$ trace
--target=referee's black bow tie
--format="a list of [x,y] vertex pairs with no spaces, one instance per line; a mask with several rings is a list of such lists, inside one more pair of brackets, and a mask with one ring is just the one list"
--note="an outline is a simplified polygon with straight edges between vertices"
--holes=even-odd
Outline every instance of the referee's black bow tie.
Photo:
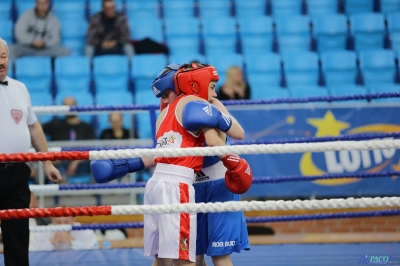
[[7,86],[8,85],[8,81],[2,81],[1,80],[0,85],[6,85]]

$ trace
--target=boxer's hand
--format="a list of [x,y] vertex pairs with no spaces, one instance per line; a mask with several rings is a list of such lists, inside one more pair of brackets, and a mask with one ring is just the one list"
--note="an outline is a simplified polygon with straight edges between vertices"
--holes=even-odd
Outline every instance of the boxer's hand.
[[130,173],[144,169],[144,164],[141,158],[131,158],[127,159],[105,160],[92,160],[90,163],[92,174],[94,178],[97,183],[103,183],[111,181],[120,178],[124,176],[128,173]]
[[239,157],[238,155],[230,154],[221,159],[224,165],[227,169],[225,176],[225,183],[228,189],[232,192],[236,194],[242,194],[246,192],[251,187],[253,178],[252,171],[248,163],[245,159]]

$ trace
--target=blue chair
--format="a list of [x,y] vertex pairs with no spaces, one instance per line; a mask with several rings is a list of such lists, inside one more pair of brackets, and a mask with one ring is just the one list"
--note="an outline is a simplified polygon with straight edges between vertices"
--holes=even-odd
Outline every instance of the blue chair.
[[200,41],[198,37],[167,37],[166,44],[167,45],[169,50],[169,54],[174,55],[182,53],[187,54],[199,53],[200,49],[199,41]]
[[15,75],[14,64],[13,60],[9,60],[9,65],[8,74],[10,77],[15,78]]
[[313,35],[317,43],[317,48],[318,52],[330,51],[335,50],[342,50],[346,49],[348,33],[347,26],[347,19],[345,15],[339,14],[326,14],[322,16],[316,16],[311,19],[313,27]]
[[189,53],[198,53],[200,48],[200,28],[198,19],[191,17],[187,17],[183,18],[179,17],[173,17],[171,18],[166,18],[164,22],[165,22],[165,27],[166,43],[168,46],[170,54]]
[[72,55],[84,55],[84,48],[86,44],[87,25],[87,21],[83,19],[71,19],[67,21],[61,19],[62,44],[70,48]]
[[12,5],[12,0],[4,0],[0,6],[0,22],[2,26],[4,21],[11,20],[12,18],[12,14],[11,16],[12,9],[11,11]]
[[100,56],[94,57],[93,62],[93,76],[96,90],[96,94],[101,91],[127,91],[129,87],[129,60],[126,56],[122,55],[104,55]]
[[333,14],[338,12],[338,5],[337,1],[327,0],[306,0],[307,7],[307,11],[308,15],[312,16],[317,15],[322,15],[320,14],[326,15]]
[[[251,88],[251,99],[256,100],[272,100],[284,98],[285,99],[290,98],[290,93],[288,89],[279,87],[270,87],[265,85],[264,83],[256,81],[249,80],[249,81]],[[254,76],[253,79],[254,80]]]
[[199,15],[202,19],[206,18],[227,17],[232,16],[232,11],[231,13],[232,8],[231,1],[229,0],[221,0],[217,1],[213,0],[198,0]]
[[354,49],[357,51],[368,49],[379,49],[384,47],[385,25],[385,21],[383,14],[379,13],[374,13],[357,13],[350,15],[350,27],[354,40]]
[[[30,94],[31,102],[32,106],[50,106],[54,104],[53,102],[53,98],[50,92],[42,91],[31,91]],[[38,119],[41,124],[43,124],[49,122],[53,117],[53,115],[41,115],[37,114]]]
[[389,50],[385,50],[380,50],[364,51],[359,53],[359,57],[360,67],[365,85],[369,86],[369,85],[385,83],[394,83],[396,75],[395,56],[393,51]]
[[[367,94],[367,88],[363,86],[359,86],[354,84],[343,84],[341,85],[336,85],[328,86],[328,88],[330,96],[344,96],[359,95],[363,95]],[[368,101],[365,99],[361,99],[357,100],[351,100],[337,101],[333,101],[333,103],[365,103]]]
[[322,66],[322,70],[325,81],[326,86],[332,86],[346,84],[356,84],[357,68],[357,57],[355,52],[343,50],[344,51],[328,51],[321,54],[320,55],[321,62]]
[[86,18],[86,15],[85,0],[76,0],[74,1],[53,1],[52,4],[52,9],[57,18],[61,21],[83,20],[87,19]]
[[[77,90],[66,91],[66,90],[62,91],[58,91],[55,98],[55,104],[58,105],[62,105],[63,102],[66,97],[72,97],[76,100],[77,104],[77,106],[83,107],[84,106],[90,106],[90,107],[94,106],[94,98],[92,94],[86,89],[86,90],[77,91]],[[90,114],[78,114],[78,117],[82,120],[88,123],[92,123],[93,122],[93,118],[94,116]]]
[[239,30],[239,34],[242,46],[242,53],[246,55],[253,52],[267,52],[272,50],[273,32],[273,22],[272,18],[265,16],[257,16],[255,17],[243,17],[238,19]]
[[217,17],[219,18],[207,19],[202,19],[203,33],[204,45],[206,56],[210,53],[231,52],[236,52],[237,48],[237,43],[236,20],[231,17]]
[[13,24],[11,20],[6,20],[0,19],[0,25],[1,23],[0,32],[0,37],[4,39],[7,43],[8,46],[13,43]]
[[147,38],[149,38],[157,42],[162,43],[164,42],[163,29],[162,23],[160,19],[156,18],[144,17],[140,17],[129,18],[128,21],[130,31],[131,39],[138,41]]
[[[88,0],[88,4],[89,16],[101,11],[102,9],[102,0]],[[124,5],[123,0],[115,0],[116,6],[116,10],[123,12],[124,10]]]
[[86,57],[82,56],[68,56],[66,57],[59,57],[55,59],[54,66],[55,81],[57,88],[57,93],[61,92],[84,91],[89,92],[90,90],[91,70],[90,59]]
[[154,79],[162,70],[166,66],[168,61],[166,56],[162,54],[141,54],[133,57],[132,61],[131,76],[133,80],[134,88],[135,93],[140,90],[147,90],[151,88],[151,83]]
[[169,63],[176,63],[178,64],[189,63],[193,61],[196,61],[202,63],[207,63],[207,60],[205,56],[201,54],[197,53],[183,53],[179,54],[169,55]]
[[386,16],[388,32],[390,37],[389,37],[391,44],[391,48],[394,50],[399,50],[400,48],[400,12],[393,12],[395,13],[390,13]]
[[279,17],[275,19],[277,37],[279,45],[279,49],[280,53],[296,52],[303,51],[309,51],[311,39],[310,38],[310,21],[309,17],[300,15],[292,15],[289,20],[288,17]]
[[207,59],[208,63],[212,65],[216,68],[218,72],[219,78],[218,84],[224,84],[226,77],[226,72],[229,68],[233,66],[237,66],[241,68],[242,70],[244,67],[244,59],[242,55],[234,53],[220,53],[222,54],[217,54],[207,55]]
[[374,0],[343,0],[344,2],[344,9],[345,13],[349,15],[350,14],[368,12],[372,12],[374,9]]
[[15,60],[15,75],[17,79],[25,84],[30,92],[34,91],[51,92],[52,77],[51,57],[42,57],[28,56],[26,57],[22,57]]
[[[291,97],[296,98],[317,97],[320,96],[329,96],[329,90],[324,87],[314,86],[310,85],[308,86],[301,86],[289,87],[289,92],[290,90]],[[323,102],[318,102],[314,104],[326,104]]]
[[[134,115],[135,123],[137,127],[137,132],[139,136],[139,138],[143,139],[147,139],[152,138],[154,137],[152,133],[150,116],[148,112],[144,112],[146,113],[138,113]],[[149,85],[147,90],[140,90],[135,93],[135,103],[137,104],[150,105],[159,105],[160,103],[160,99],[155,97],[153,92],[150,87]]]
[[302,0],[271,0],[272,14],[275,18],[276,17],[291,15],[298,15],[302,13]]
[[[370,93],[393,93],[400,92],[400,85],[396,84],[376,84],[378,85],[374,85],[368,86]],[[395,97],[393,98],[388,98],[372,99],[372,102],[400,102],[400,98],[399,97]]]
[[383,13],[388,14],[394,12],[399,12],[400,10],[400,0],[381,0],[379,1],[380,5],[380,11]]
[[[121,106],[130,105],[134,103],[132,93],[127,91],[102,91],[96,94],[95,99],[96,106]],[[97,120],[98,124],[97,131],[99,135],[104,129],[109,127],[108,118],[108,114],[101,114],[97,116]],[[126,128],[133,128],[133,123],[132,114],[126,113],[126,111],[123,115],[123,119],[124,121],[123,126]]]
[[35,1],[27,0],[14,0],[15,2],[16,12],[16,16],[17,18],[20,17],[21,14],[30,9],[33,9],[35,6]]
[[194,1],[192,0],[177,0],[171,1],[163,0],[162,3],[163,10],[163,14],[164,18],[183,17],[194,17]]
[[155,18],[159,18],[160,16],[160,8],[158,0],[148,0],[144,1],[140,0],[128,0],[130,1],[126,1],[126,12],[128,19],[145,18],[150,19]]
[[308,52],[304,52],[302,53],[293,53],[285,55],[282,58],[286,81],[288,87],[305,86],[314,86],[318,85],[319,77],[318,55],[316,53]]
[[281,74],[281,59],[279,54],[273,53],[268,53],[260,54],[254,53],[245,57],[245,62],[247,75],[249,80],[251,84],[255,82],[255,80],[260,81],[267,87],[279,87],[282,81]]
[[252,1],[244,0],[234,0],[236,16],[237,18],[246,17],[250,17],[257,16],[255,17],[262,16],[266,16],[266,11],[267,1],[265,0],[250,0]]

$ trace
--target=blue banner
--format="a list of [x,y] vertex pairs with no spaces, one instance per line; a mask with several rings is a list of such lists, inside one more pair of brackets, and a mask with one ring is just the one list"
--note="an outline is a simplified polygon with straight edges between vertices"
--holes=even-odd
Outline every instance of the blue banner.
[[[320,198],[329,197],[387,196],[400,195],[400,178],[396,176],[363,179],[359,178],[351,178],[353,173],[367,172],[372,173],[383,171],[400,171],[400,152],[394,149],[385,150],[359,151],[320,152],[316,153],[310,152],[294,154],[275,154],[241,155],[249,161],[255,177],[291,175],[301,175],[306,176],[332,174],[348,174],[348,178],[263,184],[255,184],[243,197],[250,198],[303,198],[316,197]],[[297,108],[269,109],[255,106],[250,110],[230,110],[246,131],[245,140],[266,140],[312,137],[333,137],[341,135],[348,135],[374,133],[387,133],[400,132],[400,107],[395,106],[375,107],[368,106],[356,108],[340,107],[325,108],[314,105],[315,108]]]

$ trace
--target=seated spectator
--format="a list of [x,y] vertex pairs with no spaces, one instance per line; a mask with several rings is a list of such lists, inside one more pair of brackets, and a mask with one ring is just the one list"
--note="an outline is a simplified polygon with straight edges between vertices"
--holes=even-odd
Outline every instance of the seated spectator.
[[[122,114],[118,112],[118,113],[114,112],[109,114],[109,122],[111,126],[111,128],[104,129],[101,134],[100,139],[128,139],[130,138],[130,134],[129,130],[123,127],[123,118]],[[136,133],[134,137],[135,138],[137,138]]]
[[10,45],[10,58],[14,60],[20,57],[27,56],[49,56],[53,57],[70,55],[70,49],[60,45],[60,24],[58,18],[49,10],[50,2],[49,0],[36,0],[36,5],[33,9],[25,11],[18,19],[15,26],[15,35],[17,43],[13,45]]
[[[96,234],[94,230],[74,230],[70,231],[48,232],[37,232],[32,235],[29,246],[29,251],[48,251],[71,250],[83,250],[98,249],[98,245],[97,238]],[[79,223],[76,223],[74,217],[51,217],[51,225],[79,225]]]
[[250,99],[250,87],[248,83],[244,80],[242,70],[239,66],[233,66],[228,69],[226,73],[226,80],[224,84],[220,88],[217,94],[217,98],[220,100],[231,100]]
[[95,14],[90,18],[87,34],[87,45],[85,49],[85,55],[91,58],[98,55],[119,54],[124,54],[131,58],[135,52],[132,45],[130,42],[130,34],[126,16],[116,10],[115,5],[116,5],[114,0],[102,0],[102,11]]
[[[79,119],[78,115],[67,115],[64,119],[55,118],[49,122],[43,125],[43,129],[44,133],[48,136],[51,141],[64,141],[68,140],[72,141],[79,140],[90,140],[95,139],[95,135],[94,130],[91,125]],[[70,177],[77,176],[91,176],[90,166],[90,162],[87,160],[76,160],[74,161],[67,161],[55,162],[55,165],[66,180]],[[67,96],[63,101],[63,105],[76,106],[76,100],[72,97]]]

